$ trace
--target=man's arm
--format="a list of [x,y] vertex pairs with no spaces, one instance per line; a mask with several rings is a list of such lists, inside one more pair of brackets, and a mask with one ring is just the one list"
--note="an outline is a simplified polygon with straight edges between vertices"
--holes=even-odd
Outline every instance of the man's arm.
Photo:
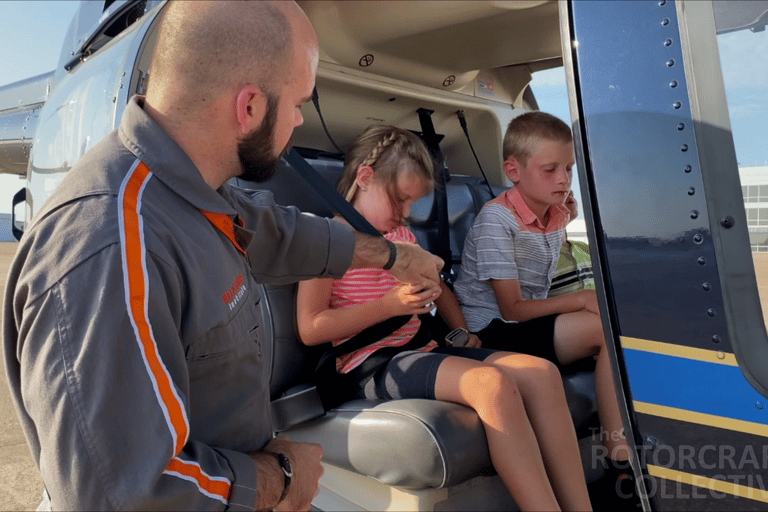
[[[258,281],[272,283],[291,282],[318,277],[341,278],[349,268],[384,267],[390,258],[389,244],[384,238],[360,233],[343,223],[302,213],[296,207],[284,207],[275,204],[270,194],[249,195],[247,201],[240,198],[247,228],[256,234],[248,249],[253,274]],[[413,244],[396,242],[396,260],[390,271],[400,281],[411,284],[423,283],[427,287],[437,287],[440,280],[438,273],[444,261]]]
[[[54,509],[147,509],[202,510],[229,509],[254,510],[256,505],[257,466],[246,453],[213,447],[192,437],[188,389],[189,376],[183,341],[179,339],[178,311],[169,304],[179,304],[180,285],[174,271],[147,257],[143,270],[148,277],[147,281],[124,279],[119,245],[112,245],[86,260],[40,295],[33,295],[34,277],[14,286],[14,334],[6,322],[6,355],[10,353],[8,343],[17,348],[7,364],[13,371],[12,383],[25,428],[39,459],[39,466]],[[140,287],[127,294],[124,281]],[[146,297],[139,293],[143,282]]]
[[[422,288],[438,288],[440,281],[439,272],[444,263],[442,259],[424,250],[416,244],[404,242],[393,242],[396,248],[396,256],[394,264],[390,271],[399,281],[410,284],[423,284]],[[388,241],[382,237],[377,237],[361,233],[355,231],[355,247],[354,254],[350,268],[377,267],[384,267],[390,258],[390,247]]]

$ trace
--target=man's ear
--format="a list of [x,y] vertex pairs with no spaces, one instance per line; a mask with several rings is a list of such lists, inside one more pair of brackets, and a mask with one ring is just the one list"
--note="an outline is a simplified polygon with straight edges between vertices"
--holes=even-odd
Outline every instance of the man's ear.
[[375,176],[375,170],[370,166],[360,166],[357,171],[356,182],[359,188],[364,189],[368,188],[374,180]]
[[506,175],[508,179],[514,183],[518,182],[520,178],[520,171],[521,165],[513,156],[503,162],[503,168]]
[[248,134],[254,129],[260,126],[266,114],[267,102],[266,96],[258,86],[251,84],[247,84],[241,88],[236,97],[235,105],[237,122],[243,135]]

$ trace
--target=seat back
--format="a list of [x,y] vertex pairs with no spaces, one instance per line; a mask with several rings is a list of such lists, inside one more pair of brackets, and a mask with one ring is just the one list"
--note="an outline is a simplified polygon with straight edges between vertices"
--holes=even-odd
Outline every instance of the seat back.
[[[261,285],[262,298],[261,305],[264,321],[266,342],[272,361],[272,369],[270,381],[270,390],[273,401],[280,398],[290,388],[293,394],[298,391],[295,386],[306,388],[325,347],[306,347],[299,339],[296,321],[296,283],[285,285]],[[257,184],[237,178],[233,184],[244,189],[264,189],[272,192],[276,203],[283,205],[292,205],[304,212],[330,218],[334,213],[328,205],[306,181],[286,161],[281,159],[280,167],[270,180]],[[343,161],[327,158],[309,159],[313,167],[328,181],[335,184],[343,171]],[[280,426],[279,418],[275,418],[275,423]]]

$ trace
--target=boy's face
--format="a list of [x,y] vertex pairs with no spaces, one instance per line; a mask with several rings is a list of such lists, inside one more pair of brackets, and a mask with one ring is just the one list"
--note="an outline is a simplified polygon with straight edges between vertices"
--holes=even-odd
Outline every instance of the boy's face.
[[536,215],[542,219],[550,205],[564,205],[570,191],[572,179],[572,168],[575,163],[573,144],[554,140],[541,140],[524,166],[514,158],[507,159],[504,163],[504,170],[508,178],[515,184],[526,203]]

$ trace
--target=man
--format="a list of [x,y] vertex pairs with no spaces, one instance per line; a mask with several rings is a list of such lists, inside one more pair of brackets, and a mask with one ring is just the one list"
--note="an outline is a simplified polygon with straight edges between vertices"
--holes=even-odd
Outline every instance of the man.
[[413,246],[357,234],[337,223],[301,214],[296,209],[276,206],[266,194],[251,198],[225,185],[234,176],[265,180],[272,172],[295,127],[302,123],[301,106],[311,98],[318,59],[317,39],[307,18],[293,2],[180,2],[170,4],[163,14],[147,97],[131,99],[119,128],[80,160],[37,216],[23,239],[9,273],[3,325],[5,362],[14,401],[53,509],[308,509],[322,473],[320,447],[273,437],[269,417],[269,361],[262,357],[256,281],[287,282],[316,276],[340,277],[350,265],[390,267],[403,282],[436,282],[441,261]]

